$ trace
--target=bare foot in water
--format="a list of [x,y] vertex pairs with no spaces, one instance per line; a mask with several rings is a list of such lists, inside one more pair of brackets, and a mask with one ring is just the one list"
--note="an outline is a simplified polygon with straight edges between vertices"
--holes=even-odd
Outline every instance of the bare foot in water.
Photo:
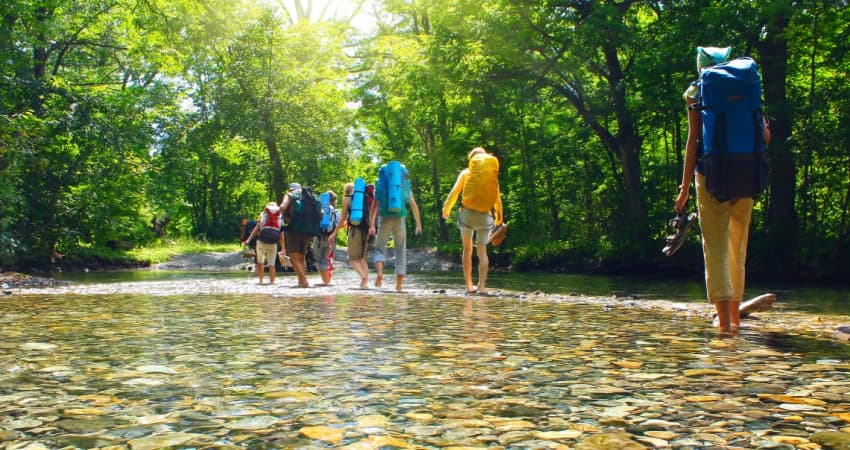
[[360,289],[366,289],[368,286],[368,278],[364,277],[365,278],[361,278],[360,287]]
[[378,275],[375,280],[375,287],[379,288],[382,287],[382,275]]

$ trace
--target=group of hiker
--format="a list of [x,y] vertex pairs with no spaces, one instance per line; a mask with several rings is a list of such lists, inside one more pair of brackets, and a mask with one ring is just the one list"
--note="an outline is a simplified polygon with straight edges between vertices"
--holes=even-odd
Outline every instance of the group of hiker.
[[[265,267],[268,267],[270,284],[275,284],[275,261],[280,260],[290,263],[297,277],[297,287],[308,287],[306,256],[311,247],[324,286],[331,282],[333,253],[338,233],[343,229],[347,231],[349,264],[360,277],[360,288],[369,287],[368,249],[374,240],[373,261],[376,273],[374,286],[382,288],[389,240],[394,242],[395,291],[401,291],[407,271],[406,244],[408,207],[415,221],[414,233],[422,234],[422,225],[420,212],[411,189],[408,169],[396,160],[380,166],[376,183],[368,185],[362,177],[345,184],[341,211],[336,208],[336,194],[332,191],[323,192],[319,197],[308,187],[292,182],[280,202],[268,202],[249,234],[243,237],[243,245],[248,246],[256,239],[255,250],[259,283],[263,283]],[[487,254],[490,230],[502,224],[502,207],[498,180],[499,164],[497,158],[478,146],[469,153],[469,167],[463,170],[448,196],[442,218],[448,219],[454,204],[462,192],[462,206],[458,221],[464,248],[463,266],[467,292],[486,294],[486,282],[489,265]],[[479,257],[479,281],[476,287],[472,282],[472,246],[474,234]]]
[[[760,74],[754,61],[747,57],[730,60],[731,47],[697,47],[697,78],[684,93],[688,114],[688,130],[682,179],[675,202],[678,217],[669,222],[678,232],[668,238],[664,253],[670,256],[678,250],[697,216],[700,221],[708,301],[715,306],[720,332],[735,333],[740,325],[739,307],[743,299],[749,226],[755,197],[766,188],[768,179],[765,147],[771,137],[768,121],[762,110]],[[396,160],[381,166],[376,185],[367,185],[361,177],[345,185],[342,211],[337,220],[324,220],[323,234],[298,226],[303,217],[297,213],[306,198],[313,198],[313,221],[318,222],[326,214],[335,212],[335,196],[331,191],[325,209],[320,207],[310,191],[294,183],[279,205],[273,202],[268,204],[252,233],[259,235],[262,242],[257,244],[259,282],[263,279],[262,261],[273,260],[276,243],[282,244],[281,256],[288,255],[298,276],[298,286],[308,286],[304,256],[313,236],[318,235],[315,246],[318,266],[325,284],[330,282],[330,263],[337,234],[343,228],[348,232],[350,266],[361,276],[360,288],[368,287],[367,242],[375,237],[374,262],[376,271],[375,286],[381,287],[389,237],[395,240],[396,290],[401,291],[406,271],[406,219],[408,206],[415,220],[415,233],[422,233],[420,212],[410,189],[407,169]],[[447,220],[459,198],[462,204],[457,219],[463,245],[462,262],[466,292],[487,294],[486,283],[489,264],[487,249],[495,229],[504,230],[502,205],[498,179],[499,160],[481,147],[476,147],[468,154],[469,166],[461,171],[445,201],[441,216]],[[282,235],[262,238],[268,227],[279,227],[279,210],[287,211],[287,227]],[[695,181],[698,213],[688,214],[689,185]],[[472,280],[472,249],[477,253],[479,267],[477,285]],[[273,263],[270,267],[270,281],[274,282]]]

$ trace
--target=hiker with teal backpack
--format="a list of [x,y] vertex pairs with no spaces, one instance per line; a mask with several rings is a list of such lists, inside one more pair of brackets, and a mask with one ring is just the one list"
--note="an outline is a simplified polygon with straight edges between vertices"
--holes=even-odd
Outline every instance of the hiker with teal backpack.
[[376,287],[382,287],[383,271],[386,259],[388,241],[392,235],[395,246],[395,259],[396,291],[401,291],[406,271],[406,219],[407,213],[406,206],[409,205],[415,220],[415,234],[421,234],[422,230],[420,213],[410,188],[407,169],[398,161],[393,161],[382,166],[379,170],[379,175],[375,190],[375,198],[370,209],[370,234],[377,234],[376,245],[374,253],[374,261],[377,274],[375,282]]
[[746,261],[749,229],[754,198],[765,189],[768,181],[765,147],[770,140],[770,132],[761,107],[761,80],[754,60],[745,57],[728,61],[732,48],[697,47],[697,69],[701,77],[689,86],[684,95],[688,109],[688,133],[682,181],[675,203],[675,210],[680,214],[686,211],[691,181],[695,180],[699,221],[702,235],[707,296],[716,310],[721,335],[736,334],[740,326],[739,307],[744,294]]
[[313,252],[318,270],[324,285],[329,285],[332,277],[333,269],[332,260],[336,242],[335,239],[329,239],[330,235],[336,230],[339,220],[339,213],[335,206],[337,197],[334,192],[329,190],[320,195],[320,203],[322,207],[322,216],[320,224],[320,235],[313,242]]
[[306,256],[314,238],[320,234],[321,208],[320,202],[310,188],[303,188],[297,183],[290,183],[289,191],[285,193],[281,201],[281,210],[286,214],[286,222],[284,243],[292,265],[299,281],[296,287],[305,288],[310,286],[306,276]]
[[367,245],[369,237],[369,212],[374,196],[374,185],[367,185],[362,178],[357,178],[354,183],[349,182],[345,184],[340,220],[333,232],[328,236],[328,240],[334,242],[339,231],[343,227],[347,230],[348,248],[348,261],[357,274],[361,277],[360,288],[365,289],[368,285]]

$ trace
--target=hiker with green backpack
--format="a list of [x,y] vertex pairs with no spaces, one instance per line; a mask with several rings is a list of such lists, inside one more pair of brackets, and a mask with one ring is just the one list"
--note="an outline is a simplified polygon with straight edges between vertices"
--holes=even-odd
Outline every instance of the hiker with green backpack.
[[302,188],[299,183],[290,183],[289,191],[285,193],[280,203],[286,218],[284,243],[294,271],[296,272],[298,283],[296,287],[303,288],[309,287],[309,283],[306,277],[306,256],[314,238],[320,234],[321,211],[321,205],[317,197],[310,188]]
[[755,62],[747,57],[729,60],[731,48],[697,47],[697,68],[700,78],[689,86],[684,95],[688,109],[688,133],[682,181],[675,203],[675,211],[681,215],[686,212],[691,182],[695,180],[699,221],[702,235],[707,296],[717,312],[719,330],[722,335],[735,334],[740,326],[739,307],[744,294],[746,261],[749,229],[754,198],[765,189],[768,180],[765,147],[770,140],[770,132],[761,107],[761,80]]

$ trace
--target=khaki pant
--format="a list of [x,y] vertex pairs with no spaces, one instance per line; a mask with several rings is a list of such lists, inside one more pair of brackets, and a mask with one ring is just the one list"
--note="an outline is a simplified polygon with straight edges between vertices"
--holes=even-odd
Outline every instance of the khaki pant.
[[754,202],[752,198],[736,199],[721,203],[705,189],[705,177],[697,172],[696,177],[697,199],[705,265],[705,274],[707,295],[710,303],[729,301],[741,301],[744,293],[748,236],[752,210]]

